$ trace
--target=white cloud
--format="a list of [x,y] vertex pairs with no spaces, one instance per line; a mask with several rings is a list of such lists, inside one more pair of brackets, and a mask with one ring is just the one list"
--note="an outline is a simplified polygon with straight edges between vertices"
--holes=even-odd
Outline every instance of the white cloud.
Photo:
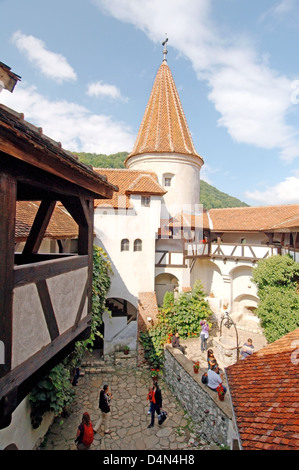
[[252,192],[246,190],[245,194],[246,198],[256,201],[259,203],[267,205],[299,203],[299,177],[293,176],[285,178],[285,180],[272,187],[267,187],[264,191],[260,191],[256,190]]
[[[265,54],[261,58],[242,34],[235,30],[230,37],[229,33],[221,35],[221,27],[213,21],[212,3],[207,0],[165,0],[144,0],[141,9],[139,3],[134,0],[93,0],[100,9],[122,21],[129,22],[146,33],[148,37],[156,43],[161,43],[166,30],[169,37],[169,44],[190,59],[199,79],[206,80],[210,88],[209,98],[213,103],[220,116],[218,124],[226,129],[234,141],[251,145],[266,149],[278,149],[282,159],[290,162],[299,155],[299,141],[297,130],[286,122],[293,104],[291,100],[293,81],[287,77],[270,68],[265,59]],[[285,0],[276,5],[277,12],[289,11],[294,2]]]
[[88,109],[83,106],[63,100],[51,102],[37,92],[35,86],[28,87],[24,82],[19,84],[13,94],[7,93],[1,95],[1,102],[5,105],[19,112],[24,113],[26,120],[35,125],[43,128],[43,133],[55,140],[62,143],[63,148],[72,151],[109,154],[121,151],[130,151],[133,147],[135,138],[130,128],[123,123],[114,121],[108,116],[101,114],[92,114]]
[[127,101],[128,101],[127,98],[123,97],[120,91],[116,86],[108,84],[103,83],[103,81],[97,81],[99,82],[94,82],[89,84],[88,86],[87,93],[88,96],[101,97],[109,97],[116,100]]
[[49,51],[43,41],[31,35],[25,35],[20,31],[16,31],[12,37],[12,41],[21,52],[25,53],[30,62],[34,64],[40,70],[43,75],[60,83],[64,81],[75,81],[77,78],[76,74],[72,67],[68,64],[67,60],[60,54]]
[[295,5],[295,1],[293,0],[281,0],[272,7],[267,10],[266,12],[261,15],[260,21],[264,21],[265,19],[270,18],[273,20],[278,21],[283,18],[289,13],[292,11]]

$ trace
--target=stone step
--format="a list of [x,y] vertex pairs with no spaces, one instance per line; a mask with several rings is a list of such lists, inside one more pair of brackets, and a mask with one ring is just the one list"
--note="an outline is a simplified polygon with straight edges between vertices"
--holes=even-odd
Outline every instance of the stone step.
[[115,368],[113,367],[102,367],[104,368],[96,367],[84,367],[84,368],[81,372],[80,370],[80,375],[82,375],[82,371],[85,374],[89,373],[89,374],[106,373],[111,373],[115,372]]

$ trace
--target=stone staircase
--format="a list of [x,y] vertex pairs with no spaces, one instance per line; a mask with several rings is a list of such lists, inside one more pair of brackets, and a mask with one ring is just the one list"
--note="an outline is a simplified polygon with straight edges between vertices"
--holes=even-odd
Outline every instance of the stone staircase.
[[116,368],[124,368],[131,369],[136,368],[137,364],[137,351],[130,351],[127,355],[122,352],[124,351],[116,351],[112,354],[103,356],[97,349],[91,353],[86,353],[81,363],[80,370],[80,376],[83,376],[87,374],[112,373],[116,371]]

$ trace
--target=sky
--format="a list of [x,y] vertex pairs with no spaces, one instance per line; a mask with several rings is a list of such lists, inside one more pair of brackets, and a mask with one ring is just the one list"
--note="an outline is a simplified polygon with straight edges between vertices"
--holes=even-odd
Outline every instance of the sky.
[[132,150],[158,69],[163,61],[163,41],[168,38],[167,62],[173,75],[196,150],[205,161],[200,178],[219,189],[253,206],[299,203],[299,0],[42,0],[0,0],[0,60],[21,77],[13,92],[1,90],[0,103],[24,114],[25,120],[43,129],[43,133],[62,144],[63,148],[70,151],[108,154]]

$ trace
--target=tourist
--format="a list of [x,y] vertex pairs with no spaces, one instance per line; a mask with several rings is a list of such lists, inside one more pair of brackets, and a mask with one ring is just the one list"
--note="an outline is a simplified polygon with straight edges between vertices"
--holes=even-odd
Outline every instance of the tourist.
[[212,349],[209,349],[207,352],[207,359],[208,365],[208,369],[212,368],[213,365],[217,364],[217,362]]
[[76,440],[75,441],[77,445],[77,449],[80,450],[89,450],[90,447],[93,441],[94,435],[94,433],[89,413],[85,412],[82,417],[82,421],[78,427]]
[[150,388],[149,386],[148,394],[146,400],[149,401],[150,404],[148,412],[148,415],[151,415],[153,404],[153,386],[151,386]]
[[217,387],[221,384],[222,384],[224,391],[225,394],[227,390],[225,386],[223,385],[221,376],[219,373],[219,369],[218,364],[214,364],[208,371],[208,384],[207,384],[210,389],[214,391],[217,391]]
[[250,338],[248,338],[247,343],[246,341],[242,347],[241,352],[241,359],[244,359],[252,355],[254,351],[254,347],[252,343],[252,339]]
[[179,334],[177,331],[172,337],[172,347],[174,348],[178,348],[184,355],[185,353],[185,349],[184,347],[180,345]]
[[205,319],[200,322],[201,328],[200,341],[201,339],[201,351],[204,352],[207,348],[207,341],[209,337],[209,326],[206,320]]
[[157,382],[154,382],[153,389],[153,404],[151,412],[151,422],[148,428],[150,428],[154,426],[154,422],[155,414],[156,412],[158,416],[160,414],[162,407],[162,394]]
[[104,433],[106,434],[110,434],[111,432],[109,428],[111,412],[110,408],[110,404],[111,400],[114,396],[110,394],[109,387],[108,385],[104,385],[103,388],[100,393],[99,402],[99,408],[101,411],[101,415],[94,428],[94,431],[97,433],[103,423],[104,427]]

